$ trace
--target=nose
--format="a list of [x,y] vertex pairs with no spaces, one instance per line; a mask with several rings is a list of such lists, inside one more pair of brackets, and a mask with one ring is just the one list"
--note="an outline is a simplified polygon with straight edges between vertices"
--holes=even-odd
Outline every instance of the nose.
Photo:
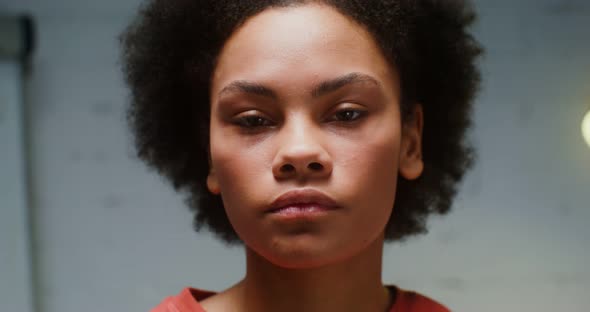
[[318,179],[325,178],[331,175],[333,166],[331,157],[322,144],[321,139],[321,135],[314,130],[311,126],[300,123],[301,124],[293,124],[288,127],[286,125],[281,131],[281,135],[277,138],[279,143],[279,148],[273,162],[272,168],[274,177],[279,180],[290,179]]

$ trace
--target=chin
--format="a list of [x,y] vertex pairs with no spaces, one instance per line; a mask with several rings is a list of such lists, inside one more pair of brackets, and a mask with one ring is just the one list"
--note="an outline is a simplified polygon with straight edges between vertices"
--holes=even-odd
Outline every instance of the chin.
[[276,266],[287,269],[312,269],[322,267],[340,262],[354,256],[354,252],[350,250],[350,246],[346,246],[347,250],[339,250],[336,248],[331,248],[325,243],[313,242],[307,241],[308,245],[301,241],[295,242],[294,241],[288,242],[283,242],[271,244],[272,248],[265,250],[260,250],[259,255],[267,261]]
[[338,263],[341,259],[334,259],[333,257],[312,255],[303,256],[295,257],[285,257],[282,255],[267,259],[267,260],[276,266],[286,269],[296,269],[300,270],[307,269],[314,269],[323,267],[328,266],[332,264]]

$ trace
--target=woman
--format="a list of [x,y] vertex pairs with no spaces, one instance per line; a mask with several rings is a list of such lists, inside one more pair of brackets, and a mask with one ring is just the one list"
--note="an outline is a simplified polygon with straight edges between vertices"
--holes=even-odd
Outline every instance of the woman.
[[430,213],[448,213],[458,183],[472,161],[472,151],[463,137],[470,124],[471,104],[480,78],[474,63],[481,50],[466,30],[475,17],[463,1],[287,1],[231,1],[151,0],[123,36],[124,71],[132,93],[129,118],[140,157],[188,195],[188,204],[195,212],[196,230],[206,226],[227,243],[243,244],[246,255],[246,277],[221,293],[189,288],[165,300],[152,311],[397,311],[449,311],[442,305],[422,295],[381,283],[383,244],[426,231],[425,220]]

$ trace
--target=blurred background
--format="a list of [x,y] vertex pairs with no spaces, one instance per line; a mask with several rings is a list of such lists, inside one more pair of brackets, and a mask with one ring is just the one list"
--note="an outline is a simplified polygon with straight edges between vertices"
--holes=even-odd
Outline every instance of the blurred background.
[[[0,0],[0,143],[0,311],[44,312],[93,311],[147,311],[167,296],[188,285],[220,291],[240,279],[244,272],[242,249],[228,248],[207,233],[196,234],[191,229],[192,216],[183,204],[183,195],[175,193],[167,183],[135,158],[124,116],[127,94],[120,71],[118,36],[134,15],[141,1],[21,0]],[[385,247],[383,281],[420,291],[446,304],[455,311],[590,311],[590,148],[583,139],[581,128],[583,116],[590,108],[590,2],[585,0],[552,0],[486,1],[474,1],[481,18],[472,31],[487,51],[481,62],[483,87],[475,106],[475,126],[471,135],[480,155],[476,165],[466,178],[451,215],[430,220],[430,234]],[[28,62],[20,56],[27,50],[14,33],[27,37],[17,16],[29,14],[35,27],[34,50]]]

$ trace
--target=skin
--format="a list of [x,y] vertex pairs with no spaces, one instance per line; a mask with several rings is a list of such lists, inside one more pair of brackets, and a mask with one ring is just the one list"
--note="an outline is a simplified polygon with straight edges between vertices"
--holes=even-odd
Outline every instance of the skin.
[[[210,192],[221,195],[230,221],[246,247],[247,270],[245,278],[229,289],[203,301],[202,306],[209,311],[387,311],[392,302],[381,281],[381,264],[385,225],[392,212],[398,175],[411,179],[417,178],[423,170],[421,155],[422,110],[418,104],[410,121],[401,123],[399,77],[384,57],[373,38],[362,26],[328,6],[315,4],[294,7],[268,9],[246,21],[228,40],[221,52],[212,78],[210,139],[211,169],[207,182]],[[326,194],[336,201],[338,208],[320,217],[285,221],[265,212],[276,198],[288,191],[297,189],[314,189]]]

